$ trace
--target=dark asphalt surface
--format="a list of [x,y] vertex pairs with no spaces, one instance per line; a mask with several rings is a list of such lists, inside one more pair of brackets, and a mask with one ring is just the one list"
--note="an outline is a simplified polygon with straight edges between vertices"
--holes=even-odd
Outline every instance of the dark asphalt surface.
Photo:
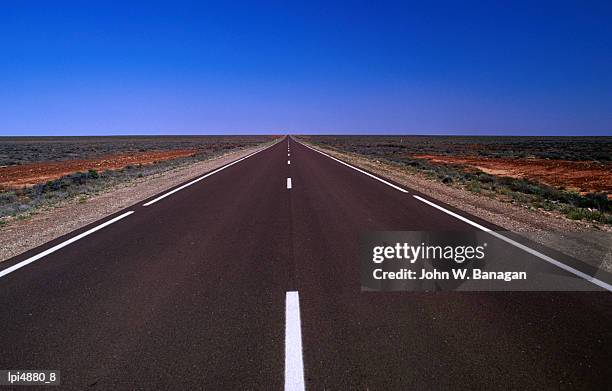
[[[149,206],[133,205],[135,213],[70,245],[0,279],[0,369],[59,369],[65,389],[282,389],[284,385],[285,293],[296,289],[300,295],[305,380],[307,390],[493,389],[608,389],[612,356],[612,299],[609,292],[481,292],[400,293],[360,292],[358,249],[360,233],[368,230],[472,230],[470,226],[291,140],[291,165],[287,165],[287,139],[276,145]],[[84,231],[87,227],[0,264],[1,270]],[[286,177],[292,177],[293,189],[286,189]]]

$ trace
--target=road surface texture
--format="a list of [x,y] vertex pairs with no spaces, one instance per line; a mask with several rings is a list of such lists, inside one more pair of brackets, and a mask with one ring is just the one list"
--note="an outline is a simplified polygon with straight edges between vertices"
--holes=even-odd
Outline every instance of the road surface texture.
[[[610,292],[488,292],[388,293],[360,291],[358,251],[360,234],[369,230],[468,230],[474,227],[403,192],[312,150],[287,137],[273,146],[159,199],[153,198],[17,257],[0,265],[0,328],[0,369],[59,369],[64,389],[238,389],[381,390],[434,389],[604,389],[610,386],[612,303]],[[88,231],[120,215],[118,219],[94,232]],[[47,255],[28,264],[23,263],[46,251]],[[476,218],[468,217],[476,223],[491,226]],[[78,240],[63,245],[80,234]]]

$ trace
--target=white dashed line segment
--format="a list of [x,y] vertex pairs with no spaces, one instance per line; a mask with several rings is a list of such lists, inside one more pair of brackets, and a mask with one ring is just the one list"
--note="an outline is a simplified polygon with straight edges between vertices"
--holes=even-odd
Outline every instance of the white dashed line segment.
[[286,317],[285,340],[285,391],[304,391],[305,387],[303,361],[300,312],[299,295],[297,291],[290,291],[286,293]]

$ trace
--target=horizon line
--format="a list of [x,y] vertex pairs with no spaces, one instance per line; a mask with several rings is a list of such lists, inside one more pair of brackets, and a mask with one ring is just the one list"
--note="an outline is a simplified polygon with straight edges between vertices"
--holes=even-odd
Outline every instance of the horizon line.
[[91,134],[81,133],[74,134],[70,132],[58,132],[58,134],[43,134],[39,133],[25,134],[0,134],[0,138],[17,137],[144,137],[151,136],[162,137],[167,136],[171,137],[186,136],[271,136],[282,135],[305,136],[443,136],[472,137],[476,136],[483,137],[612,137],[612,131],[599,133],[581,133],[559,134],[518,132],[498,133],[485,132],[479,133],[459,132],[455,133],[447,132],[407,132],[405,133],[393,132],[299,132],[293,131],[289,132],[285,131],[257,132],[194,132],[176,133],[156,132],[146,133],[137,131],[133,133],[100,132],[100,133],[95,132]]

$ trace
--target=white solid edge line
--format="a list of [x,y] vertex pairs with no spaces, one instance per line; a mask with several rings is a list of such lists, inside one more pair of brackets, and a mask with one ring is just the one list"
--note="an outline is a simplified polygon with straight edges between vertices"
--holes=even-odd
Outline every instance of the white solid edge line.
[[598,279],[580,271],[535,250],[511,239],[499,233],[474,222],[460,215],[446,209],[436,204],[417,195],[412,195],[417,199],[443,212],[448,214],[489,234],[535,256],[560,268],[607,290],[612,292],[612,285]]
[[286,293],[286,317],[285,340],[285,380],[284,391],[301,391],[305,390],[302,346],[300,311],[299,300],[299,295],[297,291],[290,291]]
[[409,193],[408,191],[387,181],[365,171],[351,165],[345,162],[327,154],[311,147],[307,145],[299,143],[308,148],[340,163],[361,173],[366,175],[391,187],[395,189],[405,193]]
[[252,153],[217,169],[202,176],[185,184],[162,195],[142,205],[146,207],[153,204],[179,191],[200,181],[225,169],[248,158],[269,148],[275,145],[274,144],[258,151]]
[[101,224],[82,233],[61,243],[50,248],[38,254],[16,264],[10,267],[0,271],[0,278],[44,257],[54,252],[91,234],[99,230],[124,218],[135,212],[133,211],[129,211],[125,213]]
[[287,189],[291,189],[292,187],[292,181],[290,177],[288,177],[287,180]]

